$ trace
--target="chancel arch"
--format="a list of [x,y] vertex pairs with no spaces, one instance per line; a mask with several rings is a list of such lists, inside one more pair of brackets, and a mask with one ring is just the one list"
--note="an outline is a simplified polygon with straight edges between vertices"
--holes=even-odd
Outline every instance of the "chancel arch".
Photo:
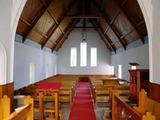
[[145,20],[148,33],[149,45],[149,60],[150,76],[150,81],[154,83],[158,83],[159,85],[160,81],[159,82],[160,77],[158,71],[160,71],[160,68],[159,63],[160,59],[159,54],[160,56],[160,49],[159,51],[160,45],[160,44],[158,44],[159,39],[160,35],[159,36],[160,25],[158,21],[160,16],[160,12],[159,14],[158,10],[160,6],[160,1],[158,0],[141,0],[137,0],[141,9],[142,12]]
[[[117,81],[123,79],[128,83],[128,76],[128,61],[133,62],[137,61],[142,63],[142,69],[147,63],[147,70],[149,67],[150,77],[150,83],[148,79],[148,84],[156,83],[160,84],[160,77],[159,73],[160,69],[160,46],[159,42],[160,34],[159,35],[160,27],[159,21],[160,17],[159,9],[160,5],[160,0],[98,0],[55,0],[1,0],[0,5],[0,49],[0,92],[4,93],[1,95],[7,95],[13,97],[12,93],[16,90],[18,96],[23,88],[29,88],[30,84],[33,84],[52,76],[56,77],[66,71],[70,74],[70,72],[72,76],[74,72],[80,74],[80,71],[84,74],[89,74],[91,71],[98,70],[95,63],[95,65],[90,65],[90,58],[92,57],[87,58],[90,66],[84,65],[82,68],[78,60],[77,64],[70,68],[71,73],[63,64],[58,65],[57,63],[61,63],[70,64],[69,59],[66,62],[66,56],[69,56],[67,49],[75,46],[79,57],[79,50],[80,42],[68,47],[68,41],[71,43],[79,38],[79,42],[84,36],[76,34],[82,29],[88,33],[92,33],[92,35],[88,34],[86,38],[88,51],[89,51],[91,47],[96,48],[97,53],[99,56],[99,49],[101,52],[102,59],[102,63],[108,64],[117,67],[121,72],[119,78],[115,75],[116,79],[117,80],[115,84],[119,84]],[[33,83],[28,81],[29,75],[29,64],[32,64],[31,71],[31,76]],[[101,64],[97,62],[100,68],[100,74],[102,74],[101,70],[110,69],[106,67],[103,68]],[[78,82],[86,82],[89,80],[84,77],[80,78]],[[68,96],[73,95],[67,92],[67,97],[65,95],[65,100],[72,100]],[[68,89],[65,85],[69,83],[70,78],[67,78],[63,85]],[[152,88],[154,91],[154,86],[150,86],[150,93],[157,93],[152,91]],[[132,56],[128,51],[132,49],[134,52]],[[159,99],[157,94],[153,94],[153,98],[155,97]],[[100,48],[98,47],[101,42],[104,46]],[[148,45],[149,47],[149,65],[148,62]],[[97,83],[101,85],[108,82],[102,81],[104,82]],[[126,57],[124,57],[118,53],[124,53]],[[12,89],[7,85],[11,82]],[[138,3],[141,9],[136,9]],[[110,58],[115,55],[114,61]],[[96,57],[99,62],[101,57]],[[108,54],[109,56],[106,61],[105,58]],[[103,40],[100,42],[94,41],[95,40]],[[78,81],[75,82],[73,77],[73,85]],[[75,66],[80,66],[79,70]],[[93,43],[96,45],[88,46]],[[56,78],[55,82],[59,82]],[[65,58],[60,58],[60,55]],[[110,62],[116,63],[114,65]],[[99,72],[92,72],[97,74]],[[134,3],[136,7],[133,7]],[[145,33],[147,28],[147,34]],[[127,59],[127,62],[123,62]],[[72,85],[69,85],[69,89]],[[3,86],[4,90],[1,90]],[[64,102],[64,99],[60,99]],[[62,66],[60,70],[58,69]],[[137,92],[136,96],[138,96]],[[62,93],[62,97],[64,97]]]
[[6,51],[4,47],[0,41],[0,85],[5,84],[6,84],[6,77],[7,67],[6,69],[7,64],[7,60]]

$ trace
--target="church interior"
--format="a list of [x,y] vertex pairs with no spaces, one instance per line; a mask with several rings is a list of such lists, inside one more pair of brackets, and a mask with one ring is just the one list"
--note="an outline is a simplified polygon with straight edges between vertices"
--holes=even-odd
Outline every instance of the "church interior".
[[[158,42],[158,32],[153,31],[160,30],[160,26],[158,20],[160,13],[154,11],[160,7],[160,1],[147,3],[146,0],[142,0],[143,4],[138,0],[26,0],[18,1],[2,0],[0,3],[0,17],[0,34],[0,120],[160,120],[160,78],[159,73],[160,47]],[[147,6],[149,12],[143,12],[146,10],[141,6]],[[2,11],[6,9],[6,14]]]

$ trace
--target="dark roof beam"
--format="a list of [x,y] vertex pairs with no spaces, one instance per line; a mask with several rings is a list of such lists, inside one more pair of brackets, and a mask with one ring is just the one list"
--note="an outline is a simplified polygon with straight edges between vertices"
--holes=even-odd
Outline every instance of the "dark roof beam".
[[[37,29],[35,27],[33,30],[43,37],[46,38],[47,38],[47,35],[46,35]],[[27,25],[27,26],[32,27],[31,24],[32,23],[30,23],[26,20],[24,18],[20,18],[21,21]]]
[[[54,14],[53,16],[51,12],[50,12],[46,3],[44,0],[40,0],[43,5],[45,6],[46,10],[49,15],[57,25],[58,23],[58,22],[54,16]],[[59,27],[59,30],[62,32],[60,33],[64,33],[62,29]]]
[[59,47],[60,48],[64,41],[68,36],[72,30],[73,29],[69,29],[69,30],[65,32],[65,34],[61,36],[57,45],[56,44],[52,50],[52,53],[54,51],[58,51]]
[[[110,28],[116,36],[121,44],[126,51],[126,44],[127,46],[126,40],[120,38],[121,34],[118,30],[114,24],[110,25],[110,20],[108,16],[105,12],[105,11],[100,9],[100,5],[95,2],[97,1],[93,0],[93,2],[96,7],[100,12],[101,13],[105,16],[104,19]],[[104,30],[104,32],[105,32],[105,31]],[[123,40],[123,41],[122,42],[122,40]]]
[[[31,23],[31,27],[24,33],[23,37],[23,41],[22,42],[24,43],[27,37],[33,29],[38,21],[42,16],[45,12],[46,10],[45,6],[44,8],[43,6],[42,9],[41,8],[33,19]],[[49,6],[52,2],[51,0],[47,5],[48,8]]]
[[[135,30],[134,28],[127,33],[121,36],[121,38],[124,38]],[[144,22],[144,20],[141,21],[134,27],[137,28],[143,24]]]
[[112,47],[109,43],[109,42],[105,40],[105,37],[103,33],[101,33],[103,32],[99,30],[101,29],[96,29],[96,30],[100,36],[102,40],[110,51],[113,51],[111,50],[115,51],[112,49]]
[[[51,11],[47,10],[48,13],[56,24],[58,25],[59,24],[57,20],[55,18],[50,12]],[[63,32],[64,34],[64,32],[59,25],[58,27],[62,34]]]
[[99,15],[66,15],[65,17],[78,18],[96,18],[94,19],[99,18],[103,18],[105,16]]
[[40,31],[36,28],[35,27],[33,31],[35,31],[36,32],[44,38],[46,38],[44,39],[48,38],[48,36]]
[[78,21],[78,19],[76,20],[74,20],[70,22],[68,26],[67,26],[65,30],[65,34],[63,34],[58,38],[56,42],[58,44],[54,45],[54,47],[52,48],[52,52],[53,51],[57,49],[58,50],[63,43],[64,41],[70,33],[72,30],[72,26],[75,26]]
[[[57,23],[54,27],[54,25],[49,29],[48,33],[47,37],[48,35],[48,37],[42,45],[41,49],[42,47],[42,50],[47,43],[52,35],[56,30],[64,19],[66,15],[72,8],[75,4],[76,2],[77,1],[73,0],[72,1],[69,6],[67,10],[66,9],[62,15],[61,15],[57,21],[58,21],[58,25]],[[62,34],[63,34],[63,33],[62,32]]]
[[124,14],[128,21],[134,29],[139,36],[143,44],[144,42],[145,41],[143,37],[135,26],[137,26],[133,23],[135,22],[132,22],[132,21],[128,15],[126,13],[123,7],[122,8],[116,0],[114,0],[114,1],[119,8],[122,13]]
[[100,28],[97,26],[98,27],[95,26],[75,26],[71,28],[85,28],[89,29]]
[[[118,10],[116,14],[114,16],[110,22],[110,25],[112,25],[120,14],[121,12],[121,10]],[[128,0],[124,0],[120,6],[123,7],[124,7]],[[104,33],[107,33],[110,27],[111,26],[108,26],[105,31]]]
[[27,26],[31,27],[33,25],[25,19],[21,17],[20,20],[21,21],[27,25]]
[[100,28],[96,25],[94,23],[92,20],[90,20],[93,25],[94,26],[96,31],[97,31],[101,38],[101,39],[105,44],[110,51],[114,50],[113,49],[111,45],[108,41],[104,40],[106,39],[103,33],[101,32],[103,31],[99,31],[101,30],[97,28]]
[[114,44],[112,44],[112,41],[107,34],[103,34],[104,32],[104,31],[98,22],[94,20],[95,21],[91,21],[94,26],[98,25],[100,27],[96,29],[98,29],[98,31],[102,32],[102,33],[108,42],[113,51],[116,53],[116,48]]
[[104,32],[102,28],[99,28],[99,31],[102,32],[100,33],[104,35],[104,36],[107,40],[114,52],[116,53],[116,48],[112,41],[107,34],[103,34],[103,32]]
[[106,4],[106,1],[108,0],[102,0],[101,4],[101,8],[99,9],[103,10]]

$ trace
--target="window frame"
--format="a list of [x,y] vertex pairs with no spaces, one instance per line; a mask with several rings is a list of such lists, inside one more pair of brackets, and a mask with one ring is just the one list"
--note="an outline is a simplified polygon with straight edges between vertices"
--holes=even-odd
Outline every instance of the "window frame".
[[120,63],[118,66],[118,78],[122,79],[122,65]]
[[29,66],[29,80],[30,84],[34,83],[36,79],[36,65],[34,63],[30,63]]
[[[90,50],[90,66],[93,67],[97,67],[97,47],[91,47]],[[95,54],[95,55],[94,56],[94,54]]]
[[85,42],[81,42],[80,45],[80,67],[87,67],[87,43]]
[[[77,67],[77,48],[75,47],[71,47],[70,52],[70,67]],[[73,51],[74,50],[76,51]],[[75,56],[75,57],[74,58],[74,56]]]

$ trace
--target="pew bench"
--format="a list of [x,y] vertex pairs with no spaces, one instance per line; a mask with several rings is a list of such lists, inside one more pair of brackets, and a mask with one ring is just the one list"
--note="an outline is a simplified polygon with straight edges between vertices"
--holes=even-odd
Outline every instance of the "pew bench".
[[108,88],[104,86],[98,86],[100,87],[96,87],[94,91],[95,93],[94,92],[95,97],[94,98],[95,106],[98,107],[98,104],[105,103],[109,103],[110,99],[110,88]]
[[144,114],[148,112],[150,112],[154,115],[156,119],[154,120],[160,120],[160,103],[156,101],[151,99],[152,98],[147,97],[147,93],[143,90],[141,90],[141,92],[139,94],[139,102],[137,103],[139,103],[137,107],[134,107],[134,109],[142,114]]
[[[36,95],[35,96],[36,91],[35,91],[37,86],[41,83],[46,82],[52,83],[57,82],[61,83],[61,85],[62,85],[60,90],[59,93],[59,97],[60,103],[67,103],[71,104],[72,102],[72,101],[74,94],[75,87],[77,83],[78,78],[77,80],[76,77],[72,76],[74,77],[68,76],[55,76],[50,78],[49,78],[42,81],[40,81],[36,83],[20,89],[15,91],[15,95],[19,94],[26,95],[32,95],[35,99],[36,102],[38,99]],[[50,102],[50,98],[44,98],[47,100],[48,99]]]
[[113,87],[113,90],[116,90],[121,98],[122,99],[126,102],[130,101],[129,100],[130,94],[130,89],[128,84],[124,84],[126,85],[117,85]]
[[92,83],[92,92],[94,100],[95,106],[98,106],[98,103],[103,103],[107,102],[106,103],[110,102],[110,90],[118,90],[121,97],[126,101],[128,100],[130,92],[129,91],[129,85],[128,83],[124,81],[124,83],[122,84],[119,83],[122,82],[117,80],[119,79],[104,79],[102,80],[92,80],[91,85]]
[[5,96],[1,99],[0,100],[0,120],[23,120],[21,119],[29,120],[33,120],[34,118],[34,113],[33,108],[34,104],[33,102],[33,98],[30,97],[32,96],[26,96],[23,101],[23,105],[22,106],[15,109],[14,110],[11,114],[11,107],[10,109],[11,102],[10,98],[9,98],[6,96]]
[[[153,113],[147,111],[144,113],[142,113],[139,111],[134,107],[132,107],[124,101],[122,100],[117,91],[112,91],[112,120],[121,120],[125,119],[126,120],[159,120],[154,118],[156,117],[152,114]],[[138,108],[142,108],[142,106],[140,107],[139,105]]]

